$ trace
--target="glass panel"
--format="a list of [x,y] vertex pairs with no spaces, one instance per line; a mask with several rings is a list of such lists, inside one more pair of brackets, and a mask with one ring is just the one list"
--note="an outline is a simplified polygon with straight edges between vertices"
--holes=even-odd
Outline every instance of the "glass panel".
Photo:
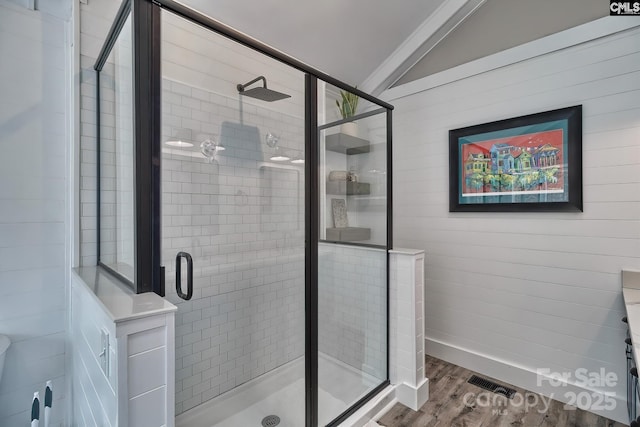
[[375,115],[331,126],[320,131],[320,182],[321,194],[320,235],[322,240],[338,242],[348,242],[383,246],[387,246],[387,173],[386,110]]
[[[166,268],[167,298],[178,306],[176,321],[176,425],[239,426],[259,426],[265,416],[276,415],[281,419],[280,425],[304,426],[305,397],[304,330],[305,321],[304,158],[304,77],[302,73],[173,15],[162,11],[162,261]],[[178,298],[175,291],[175,256],[181,250],[193,256],[193,297],[189,302]],[[237,85],[246,83],[259,76],[266,76],[268,88],[291,96],[270,102],[277,94],[250,90],[263,86],[262,80],[244,89],[246,95],[239,95]],[[182,288],[186,291],[186,269],[183,265]]]
[[319,323],[318,339],[319,417],[320,425],[325,425],[350,407],[369,392],[387,379],[387,257],[386,250],[329,243],[319,243],[318,286],[318,314]]
[[133,115],[133,66],[131,20],[129,15],[100,75],[100,248],[100,261],[124,276],[133,282],[134,278],[134,142]]
[[[320,122],[325,122],[319,134],[320,228],[319,233],[321,241],[318,248],[318,376],[319,380],[318,403],[320,425],[324,425],[336,418],[387,379],[387,151],[386,110],[369,103],[358,103],[355,120],[345,123],[340,116],[337,123],[325,120],[332,114],[330,106],[337,111],[335,100],[340,91],[327,84],[319,84],[319,103],[326,105],[319,107]],[[344,96],[345,102],[354,100],[348,96]]]

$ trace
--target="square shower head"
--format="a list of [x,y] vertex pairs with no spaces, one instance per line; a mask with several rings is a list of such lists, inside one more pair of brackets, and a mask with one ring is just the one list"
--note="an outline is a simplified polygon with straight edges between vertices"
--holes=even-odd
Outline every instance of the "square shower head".
[[252,97],[258,99],[269,102],[271,102],[291,97],[290,95],[275,91],[267,88],[261,87],[257,87],[242,91],[240,94],[246,96]]

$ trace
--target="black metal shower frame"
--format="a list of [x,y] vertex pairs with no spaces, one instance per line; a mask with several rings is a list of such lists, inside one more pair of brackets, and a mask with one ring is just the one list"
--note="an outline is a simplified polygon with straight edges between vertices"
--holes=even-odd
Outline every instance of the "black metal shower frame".
[[[319,138],[321,130],[341,124],[342,120],[319,126],[317,90],[319,79],[378,105],[381,109],[362,114],[344,122],[386,112],[387,162],[387,230],[386,246],[340,242],[344,245],[374,247],[387,250],[386,327],[387,354],[386,379],[326,426],[335,427],[352,415],[389,384],[389,335],[389,251],[392,247],[392,114],[393,106],[237,31],[174,0],[123,0],[94,66],[96,73],[96,103],[97,177],[97,246],[98,264],[134,289],[136,293],[151,292],[164,296],[164,268],[161,264],[161,148],[160,139],[161,117],[161,10],[165,10],[279,61],[305,74],[305,326],[305,427],[316,427],[318,423],[318,279],[319,208]],[[135,250],[134,281],[130,280],[100,261],[100,73],[130,13],[132,18],[134,63],[133,77],[134,115],[134,167],[135,199],[134,210]]]

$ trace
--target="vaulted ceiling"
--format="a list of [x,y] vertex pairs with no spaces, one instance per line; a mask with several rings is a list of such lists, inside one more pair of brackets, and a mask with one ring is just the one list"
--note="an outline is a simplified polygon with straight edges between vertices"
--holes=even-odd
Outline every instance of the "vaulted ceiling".
[[425,76],[608,15],[608,5],[599,0],[534,1],[528,0],[403,0],[399,2],[384,0],[290,0],[246,1],[239,3],[235,0],[182,0],[185,4],[337,78],[376,94],[395,84],[408,82]]
[[486,2],[471,15],[409,70],[395,84],[399,85],[505,50],[609,15],[609,4],[599,0],[563,0],[555,2],[523,0],[486,0]]
[[271,0],[267,1],[207,0],[182,0],[185,4],[329,74],[352,85],[360,84],[421,24],[446,0],[404,0],[400,1],[376,0]]
[[[406,83],[459,65],[608,15],[608,4],[600,0],[562,0],[558,1],[502,0],[331,0],[313,1],[309,0],[177,0],[341,80],[377,95],[391,86]],[[71,0],[7,0],[13,3],[69,19],[71,11]],[[109,1],[118,3],[122,0],[84,0],[89,1]]]

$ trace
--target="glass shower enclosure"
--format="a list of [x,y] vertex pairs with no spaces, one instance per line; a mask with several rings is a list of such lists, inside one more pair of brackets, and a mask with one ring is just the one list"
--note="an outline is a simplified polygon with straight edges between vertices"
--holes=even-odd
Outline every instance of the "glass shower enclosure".
[[[338,426],[388,384],[388,254],[390,247],[391,106],[313,69],[175,1],[124,0],[95,67],[98,77],[99,235],[99,264],[138,292],[156,292],[176,305],[175,426]],[[334,105],[345,93],[356,97],[359,107],[346,117]]]

